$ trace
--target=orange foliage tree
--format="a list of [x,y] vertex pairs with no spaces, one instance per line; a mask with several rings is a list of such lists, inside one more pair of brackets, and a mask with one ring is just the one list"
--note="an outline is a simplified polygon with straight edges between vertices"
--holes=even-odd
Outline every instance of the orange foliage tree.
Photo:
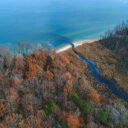
[[100,101],[100,97],[99,96],[93,88],[92,87],[88,90],[88,94],[87,95],[88,99],[89,99],[94,102],[99,103]]
[[60,56],[60,59],[62,62],[70,64],[70,61],[64,56]]
[[46,71],[45,74],[45,79],[47,80],[51,80],[53,77],[54,76],[52,72]]
[[41,76],[43,73],[43,69],[39,66],[37,61],[31,56],[29,57],[27,57],[25,61],[26,61],[26,70],[27,68],[26,76],[27,78]]
[[68,126],[68,128],[79,128],[80,124],[79,119],[73,112],[71,115],[70,113],[66,119]]
[[44,67],[44,66],[46,63],[46,58],[44,52],[43,54],[43,49],[42,47],[39,51],[35,51],[35,59],[38,60],[40,66]]

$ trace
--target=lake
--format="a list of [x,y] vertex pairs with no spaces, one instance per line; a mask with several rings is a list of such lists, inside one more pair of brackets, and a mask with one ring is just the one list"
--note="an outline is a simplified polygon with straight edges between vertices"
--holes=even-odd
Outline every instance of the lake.
[[81,40],[92,39],[100,38],[100,37],[106,30],[113,29],[115,25],[119,24],[123,21],[128,21],[128,4],[127,0],[1,0],[0,3],[0,45],[3,47],[10,47],[15,46],[17,41],[20,40],[27,42],[28,41],[35,43],[38,42],[45,42],[45,44],[52,47],[59,48],[65,45],[70,41],[73,42]]

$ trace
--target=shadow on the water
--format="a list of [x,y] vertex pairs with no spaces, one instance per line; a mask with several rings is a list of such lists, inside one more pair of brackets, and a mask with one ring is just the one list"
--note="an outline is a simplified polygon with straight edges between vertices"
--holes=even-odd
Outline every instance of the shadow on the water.
[[52,46],[56,48],[57,47],[61,45],[65,45],[69,42],[71,42],[71,40],[69,38],[62,36],[58,34],[50,33],[44,33],[46,34],[41,34],[36,36],[36,38],[40,38],[41,36],[41,43],[43,41],[48,43],[52,45]]

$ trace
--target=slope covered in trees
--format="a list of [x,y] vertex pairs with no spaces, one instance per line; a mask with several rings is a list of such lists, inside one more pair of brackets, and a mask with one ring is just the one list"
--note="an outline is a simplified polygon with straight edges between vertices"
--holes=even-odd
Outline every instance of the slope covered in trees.
[[126,23],[122,23],[122,25],[120,25],[116,26],[114,30],[110,31],[107,31],[103,37],[102,37],[101,41],[103,45],[110,49],[114,52],[115,52],[120,61],[120,66],[123,68],[128,67],[128,22]]
[[[128,112],[127,107],[124,107],[124,111],[117,117],[116,112],[119,109],[117,105],[112,105],[110,100],[106,97],[100,96],[97,92],[93,87],[94,85],[84,76],[78,73],[78,69],[74,66],[74,62],[70,60],[62,54],[56,54],[55,50],[49,49],[44,49],[39,46],[35,46],[31,43],[26,43],[18,43],[18,50],[20,54],[16,54],[12,57],[7,50],[1,48],[0,67],[0,127],[3,128],[59,128],[77,128],[108,127],[112,125],[116,127],[120,125],[125,127],[128,123],[127,121],[128,116]],[[125,115],[121,114],[125,111]],[[86,64],[84,64],[85,68],[86,70]]]

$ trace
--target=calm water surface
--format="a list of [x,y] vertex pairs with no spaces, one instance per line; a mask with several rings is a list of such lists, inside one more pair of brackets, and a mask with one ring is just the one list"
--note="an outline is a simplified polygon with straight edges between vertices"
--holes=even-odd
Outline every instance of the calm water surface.
[[[51,46],[58,48],[63,46],[70,41],[74,42],[79,40],[99,38],[101,37],[99,36],[109,29],[112,29],[115,25],[127,20],[128,18],[128,4],[127,0],[0,0],[0,45],[7,47],[14,46],[18,40],[28,41],[35,42],[46,42],[46,44],[51,44]],[[8,46],[4,44],[9,43]]]

